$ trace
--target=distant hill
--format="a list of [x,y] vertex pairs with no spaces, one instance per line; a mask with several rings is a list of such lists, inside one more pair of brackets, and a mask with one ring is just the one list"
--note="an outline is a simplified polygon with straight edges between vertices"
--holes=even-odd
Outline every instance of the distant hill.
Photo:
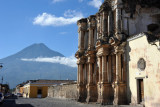
[[76,80],[77,78],[77,68],[75,67],[71,67],[63,64],[57,63],[44,62],[28,61],[24,61],[21,59],[28,59],[39,58],[37,57],[43,58],[60,57],[64,57],[64,55],[58,52],[52,50],[42,43],[38,44],[34,44],[30,46],[25,48],[19,52],[15,54],[2,59],[0,59],[0,62],[5,63],[3,64],[4,68],[0,70],[0,78],[2,75],[4,80],[3,84],[4,83],[8,82],[11,88],[15,87],[18,84],[22,82],[27,80],[38,79],[56,79],[67,80],[65,79]]

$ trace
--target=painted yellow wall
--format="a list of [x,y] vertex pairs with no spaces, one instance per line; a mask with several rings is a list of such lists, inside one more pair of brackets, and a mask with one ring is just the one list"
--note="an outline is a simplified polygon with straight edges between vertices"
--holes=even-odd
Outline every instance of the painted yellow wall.
[[30,89],[29,98],[37,98],[37,86],[30,86]]
[[47,97],[48,93],[48,86],[43,86],[42,89],[42,95],[43,99],[45,97]]
[[47,97],[48,91],[48,86],[30,86],[30,89],[29,98],[37,98],[38,93],[37,95],[38,89],[38,87],[41,87],[42,89],[42,98],[43,98]]
[[[136,79],[134,78],[139,78],[137,77],[143,78],[144,86],[144,94],[145,106],[148,107],[160,107],[160,52],[155,45],[152,45],[148,43],[146,36],[143,36],[134,40],[128,41],[127,45],[127,49],[128,55],[127,54],[128,66],[128,72],[129,70],[128,77],[128,82],[129,80],[128,89],[128,93],[131,93],[131,103],[137,103],[137,86]],[[140,71],[137,67],[137,63],[140,58],[144,58],[144,59],[146,62],[146,67],[144,71]],[[157,41],[156,44],[159,44]]]

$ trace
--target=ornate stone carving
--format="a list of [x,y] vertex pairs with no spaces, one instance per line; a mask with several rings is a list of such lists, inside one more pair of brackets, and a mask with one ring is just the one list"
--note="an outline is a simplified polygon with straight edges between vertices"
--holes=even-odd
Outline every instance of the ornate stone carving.
[[146,61],[142,58],[140,58],[137,63],[137,65],[138,69],[142,71],[145,70],[146,66]]
[[[79,34],[80,39],[79,44],[81,44],[79,50],[76,54],[76,58],[78,59],[77,63],[87,65],[87,78],[85,86],[80,85],[78,88],[80,97],[79,96],[80,101],[86,99],[87,102],[93,102],[98,101],[98,103],[105,104],[113,104],[114,100],[118,103],[115,104],[124,104],[120,98],[122,97],[120,96],[125,96],[125,88],[127,87],[122,87],[121,83],[119,81],[117,85],[116,83],[116,78],[120,78],[121,81],[123,81],[122,74],[126,72],[126,71],[121,70],[123,66],[122,61],[121,61],[123,57],[121,57],[125,50],[124,48],[125,46],[125,42],[123,42],[123,34],[121,31],[121,26],[117,26],[120,24],[121,14],[119,14],[120,10],[117,11],[117,14],[114,10],[112,4],[113,6],[113,0],[105,0],[101,7],[99,11],[96,15],[92,15],[87,18],[82,19],[77,22],[79,29]],[[113,30],[116,25],[119,32],[117,33],[121,34],[116,37],[115,32],[117,32]],[[83,89],[84,91],[84,87],[88,88],[87,89],[87,98],[82,96],[84,96],[84,94]],[[118,0],[118,4],[114,4],[116,8],[120,8],[119,4],[122,3]],[[87,45],[84,49],[83,46],[84,41],[87,41]],[[83,72],[78,74],[79,77],[83,76]],[[115,54],[114,55],[115,58],[112,58],[111,54]],[[86,31],[88,34],[88,36],[85,35]],[[118,56],[118,60],[116,60],[116,56]],[[85,57],[85,60],[83,60],[83,57]],[[114,94],[116,94],[116,97],[114,97]],[[114,78],[114,81],[111,79]],[[98,70],[98,73],[94,73],[97,72]],[[96,82],[94,81],[99,80]],[[97,61],[98,58],[98,63]],[[114,63],[111,62],[116,62]],[[85,78],[84,76],[83,79]]]

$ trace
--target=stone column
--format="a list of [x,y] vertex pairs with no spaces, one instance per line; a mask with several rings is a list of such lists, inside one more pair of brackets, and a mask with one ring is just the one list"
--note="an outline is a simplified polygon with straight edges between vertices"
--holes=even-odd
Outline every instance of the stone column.
[[103,25],[102,29],[103,33],[103,37],[109,36],[107,35],[108,31],[108,15],[106,11],[103,11],[102,15],[103,13],[103,21],[102,25]]
[[107,71],[107,62],[108,62],[105,54],[103,57],[102,55],[102,82],[104,83],[108,83],[108,79],[107,76],[108,78],[107,74],[108,76]]
[[119,83],[121,79],[121,53],[117,52],[119,53],[116,53],[116,83]]
[[112,94],[112,87],[111,83],[108,82],[108,75],[109,77],[108,72],[108,67],[107,69],[108,65],[107,67],[108,62],[108,58],[107,57],[109,56],[103,55],[102,58],[102,83],[101,81],[102,93],[101,91],[102,94],[101,99],[101,103],[104,104],[112,104],[111,98]]
[[100,103],[101,103],[101,89],[102,75],[102,57],[98,56],[98,63],[99,71],[98,69],[99,73],[99,81],[97,85],[98,91],[98,98],[97,102]]
[[85,101],[86,97],[86,85],[84,83],[84,76],[83,78],[84,74],[84,70],[83,66],[84,68],[83,64],[80,63],[78,66],[79,70],[78,68],[78,101],[83,102]]
[[115,82],[116,80],[116,55],[114,55],[116,54],[112,55],[112,82]]
[[78,28],[79,38],[78,48],[79,52],[83,52],[84,50],[84,46],[85,40],[84,42],[85,37],[84,39],[85,35],[85,31],[87,30],[87,18],[84,18],[77,21]]
[[79,72],[80,70],[79,69],[79,65],[78,63],[77,75],[77,84],[79,84],[79,74],[80,76]]
[[81,45],[80,47],[81,41],[81,34],[80,29],[79,27],[78,34],[78,48],[80,51]]
[[123,5],[122,4],[122,0],[116,0],[115,4],[116,4],[115,8],[116,6],[115,13],[116,11],[116,15],[115,22],[116,20],[115,24],[116,32],[115,34],[118,40],[121,40],[122,38],[122,33],[121,35],[122,32],[122,28],[123,30],[122,25],[122,21],[123,23],[122,18],[122,11]]
[[100,34],[102,37],[102,30],[103,26],[102,28],[103,22],[102,12],[101,14],[100,12]]
[[114,103],[115,105],[126,104],[127,103],[126,92],[126,83],[123,83],[122,78],[123,77],[122,74],[122,65],[123,61],[121,61],[122,57],[121,59],[122,55],[123,52],[121,50],[117,50],[116,55],[116,77],[115,88],[115,92]]
[[108,82],[111,83],[112,77],[112,62],[111,64],[112,56],[110,54],[108,57],[108,71],[107,69],[108,73]]
[[85,43],[84,39],[85,35],[85,31],[81,31],[81,41],[80,48],[81,46],[80,50],[84,50],[84,41]]
[[113,28],[113,26],[112,22],[113,24],[112,12],[110,11],[108,15],[108,35],[112,34],[113,30],[112,32]]
[[94,35],[93,36],[94,32],[93,34],[94,29],[93,28],[89,28],[89,49],[91,49],[92,50],[94,46],[94,39],[93,41]]
[[88,74],[89,78],[89,84],[93,84],[93,71],[92,67],[93,69],[93,64],[91,63],[89,63],[89,76]]
[[[97,100],[97,87],[95,83],[93,81],[93,74],[95,70],[94,67],[94,62],[90,61],[88,62],[89,64],[89,76],[88,74],[89,79],[87,87],[87,97],[86,101],[89,102],[96,102]],[[95,57],[93,57],[88,58],[91,59]]]
[[85,68],[84,75],[84,84],[88,83],[87,82],[87,75],[88,77],[87,72],[87,64],[85,64]]
[[98,12],[97,17],[97,39],[100,39],[100,14]]
[[83,84],[83,64],[81,64],[79,65],[80,69],[80,84]]
[[123,70],[122,68],[123,72],[122,78],[123,76],[122,82],[125,83],[126,83],[126,64],[127,66],[126,62],[125,53],[122,54],[123,58],[122,57],[123,61]]
[[84,39],[85,35],[85,31],[83,27],[82,29],[81,26],[78,31],[79,35],[78,46],[79,50],[82,51],[84,50],[84,46],[85,40],[84,41],[85,37]]
[[117,34],[121,33],[121,9],[117,8],[116,9],[115,13],[116,11],[116,24],[115,22],[116,26],[116,34]]

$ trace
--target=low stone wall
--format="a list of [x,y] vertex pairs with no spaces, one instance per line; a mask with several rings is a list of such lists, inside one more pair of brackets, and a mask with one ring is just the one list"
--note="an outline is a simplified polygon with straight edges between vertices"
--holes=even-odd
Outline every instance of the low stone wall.
[[65,84],[61,85],[53,86],[48,87],[48,97],[62,98],[77,99],[77,84],[73,83],[75,84]]

